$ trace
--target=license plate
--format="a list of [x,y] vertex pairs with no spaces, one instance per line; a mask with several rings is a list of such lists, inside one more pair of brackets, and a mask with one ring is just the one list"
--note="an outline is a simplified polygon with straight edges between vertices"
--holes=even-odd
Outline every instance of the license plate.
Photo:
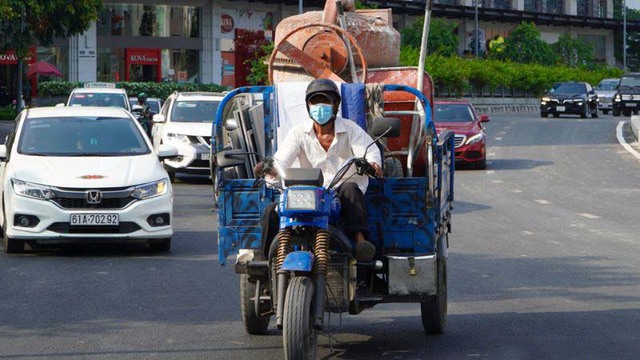
[[628,107],[634,107],[635,109],[636,105],[635,103],[625,103],[625,106]]
[[79,214],[71,214],[70,219],[70,226],[119,226],[119,214],[97,214],[81,213]]
[[560,112],[564,112],[565,110],[565,106],[557,106],[556,109],[556,111]]
[[203,160],[210,160],[211,156],[211,154],[209,153],[204,153],[200,154],[200,159]]

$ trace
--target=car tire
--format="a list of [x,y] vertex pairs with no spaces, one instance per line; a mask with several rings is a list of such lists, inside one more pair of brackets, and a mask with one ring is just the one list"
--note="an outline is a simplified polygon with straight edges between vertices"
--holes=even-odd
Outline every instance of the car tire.
[[165,239],[155,240],[149,240],[149,247],[152,252],[158,253],[162,253],[170,251],[171,245],[171,238],[163,238]]
[[547,118],[549,114],[546,112],[541,112],[541,117],[546,118]]
[[475,164],[475,169],[480,170],[485,170],[486,168],[486,157],[479,161]]
[[599,114],[598,116],[598,111],[596,107],[595,111],[592,112],[591,115],[592,118],[598,118]]
[[619,117],[621,115],[620,110],[621,109],[616,109],[615,106],[612,110],[612,115],[615,117]]
[[25,241],[10,238],[4,234],[3,233],[2,239],[5,253],[10,254],[16,254],[23,253],[25,250]]
[[585,104],[585,105],[581,111],[580,114],[580,118],[587,118],[588,112],[589,112],[589,108],[587,104]]
[[609,110],[602,110],[602,112],[605,116],[606,115],[609,113]]
[[625,117],[627,117],[631,116],[631,111],[629,110],[625,110],[623,113]]
[[169,178],[170,182],[173,183],[175,182],[176,173],[171,171],[167,171]]
[[560,114],[558,113],[553,113],[553,117],[555,118],[559,118],[560,116]]

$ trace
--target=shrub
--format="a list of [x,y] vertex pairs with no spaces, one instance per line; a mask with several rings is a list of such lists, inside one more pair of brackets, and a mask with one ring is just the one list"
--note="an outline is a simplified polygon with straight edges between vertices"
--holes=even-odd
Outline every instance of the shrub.
[[[138,93],[142,92],[146,93],[148,97],[155,97],[165,99],[175,91],[193,91],[222,92],[228,90],[225,86],[214,84],[175,83],[135,82],[117,82],[116,86],[124,88],[129,96],[137,96]],[[48,82],[40,83],[38,87],[38,94],[41,96],[68,96],[74,88],[83,86],[83,83],[53,81],[55,82]]]

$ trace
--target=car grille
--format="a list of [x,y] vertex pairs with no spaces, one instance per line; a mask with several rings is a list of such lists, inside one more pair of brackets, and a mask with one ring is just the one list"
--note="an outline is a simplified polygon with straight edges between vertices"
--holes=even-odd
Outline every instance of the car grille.
[[122,222],[117,226],[70,226],[68,222],[56,222],[49,226],[47,229],[54,232],[64,234],[125,234],[135,232],[141,228],[134,222]]
[[[122,209],[128,206],[138,200],[130,195],[135,188],[131,187],[125,188],[84,189],[54,188],[55,197],[49,200],[64,209]],[[97,191],[101,192],[102,196],[100,202],[96,203],[89,203],[87,197],[87,191]]]
[[463,145],[466,139],[466,136],[462,135],[457,135],[456,133],[455,138],[455,147],[457,148]]
[[204,145],[210,148],[211,143],[210,145],[211,137],[209,136],[196,136],[190,135],[188,137],[191,144],[199,144]]

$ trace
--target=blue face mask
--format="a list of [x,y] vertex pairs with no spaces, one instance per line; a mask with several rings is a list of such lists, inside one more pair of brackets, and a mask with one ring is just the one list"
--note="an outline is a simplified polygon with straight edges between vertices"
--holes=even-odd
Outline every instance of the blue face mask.
[[323,125],[327,123],[332,119],[333,115],[333,106],[330,104],[317,104],[309,106],[309,111],[311,118],[319,124]]

